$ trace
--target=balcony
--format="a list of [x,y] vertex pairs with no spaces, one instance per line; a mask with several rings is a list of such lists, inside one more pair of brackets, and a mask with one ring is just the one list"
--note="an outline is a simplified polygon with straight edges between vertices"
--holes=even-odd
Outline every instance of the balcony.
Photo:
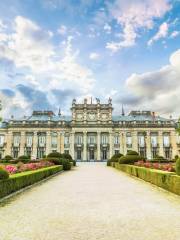
[[108,148],[109,150],[109,143],[101,143],[101,149]]
[[97,144],[95,143],[88,143],[87,146],[89,148],[96,148],[97,146]]
[[82,150],[83,146],[83,143],[75,143],[74,146],[76,149],[79,148],[81,148]]

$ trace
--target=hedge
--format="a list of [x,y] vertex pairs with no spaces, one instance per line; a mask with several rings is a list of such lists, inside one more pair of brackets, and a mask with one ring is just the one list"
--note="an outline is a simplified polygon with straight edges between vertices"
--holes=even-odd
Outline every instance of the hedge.
[[32,171],[29,171],[12,175],[11,175],[9,179],[5,180],[0,180],[0,198],[4,197],[27,186],[31,185],[41,180],[62,170],[62,166],[53,166],[45,168],[44,168]]
[[178,195],[180,195],[180,176],[176,175],[175,173],[162,171],[160,170],[152,169],[130,165],[116,163],[112,165],[118,169],[129,174],[142,179],[164,189],[174,193]]

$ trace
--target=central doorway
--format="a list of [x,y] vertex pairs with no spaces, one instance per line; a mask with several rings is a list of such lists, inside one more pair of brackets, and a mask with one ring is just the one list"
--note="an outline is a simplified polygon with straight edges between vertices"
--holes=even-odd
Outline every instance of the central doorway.
[[89,158],[90,162],[92,159],[93,161],[95,157],[94,150],[94,149],[90,149],[89,152]]
[[102,160],[107,160],[107,150],[105,149],[103,149],[102,154]]
[[77,149],[77,160],[82,160],[82,154],[81,149]]

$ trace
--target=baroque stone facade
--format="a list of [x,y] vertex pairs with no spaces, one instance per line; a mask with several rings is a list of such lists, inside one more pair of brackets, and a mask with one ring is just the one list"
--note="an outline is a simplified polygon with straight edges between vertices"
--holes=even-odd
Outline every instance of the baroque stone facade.
[[119,152],[125,154],[130,149],[137,151],[142,155],[150,159],[157,155],[161,155],[168,159],[172,158],[176,155],[180,153],[180,139],[176,132],[176,124],[174,120],[170,119],[166,119],[159,116],[156,116],[154,112],[146,111],[132,111],[126,116],[122,110],[122,115],[116,116],[113,115],[112,101],[110,98],[106,104],[101,104],[99,99],[96,99],[96,103],[88,103],[86,98],[81,105],[74,99],[71,106],[72,115],[68,116],[56,115],[51,111],[34,111],[32,116],[23,118],[19,120],[13,118],[8,121],[0,122],[0,157],[7,155],[11,155],[15,158],[21,155],[31,155],[32,158],[41,158],[51,152],[70,153],[74,159],[82,161],[94,161],[107,160],[115,153]]

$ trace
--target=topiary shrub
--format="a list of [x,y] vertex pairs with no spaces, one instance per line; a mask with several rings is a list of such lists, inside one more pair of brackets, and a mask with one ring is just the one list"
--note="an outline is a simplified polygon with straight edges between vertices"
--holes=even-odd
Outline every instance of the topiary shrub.
[[9,178],[9,173],[5,170],[1,168],[0,169],[0,180],[4,180]]
[[127,156],[122,156],[119,160],[119,164],[133,164],[138,161],[140,160],[144,160],[144,158],[142,156],[138,155],[125,155]]
[[154,157],[152,161],[151,159],[152,162],[165,163],[170,161],[166,159],[162,156],[157,155],[157,156]]
[[62,158],[67,159],[71,161],[72,160],[72,156],[71,155],[67,153],[63,153],[62,156]]
[[180,159],[179,157],[176,161],[176,167],[175,165],[176,174],[180,176]]
[[124,155],[120,153],[116,153],[118,154],[114,154],[111,158],[110,161],[113,162],[118,162],[119,158],[123,156]]
[[65,171],[72,169],[71,168],[71,164],[69,160],[67,159],[63,159],[62,162],[64,172]]
[[7,154],[4,158],[4,160],[12,160],[13,159],[12,156],[8,155]]
[[58,152],[53,152],[49,154],[48,153],[47,158],[62,158],[62,154]]
[[136,155],[139,156],[139,153],[135,151],[131,150],[128,150],[127,153],[127,155],[134,155],[132,156]]
[[48,157],[41,160],[43,161],[47,161],[52,163],[56,165],[62,165],[62,159],[53,157]]
[[22,155],[18,157],[18,160],[22,160],[23,159],[24,160],[25,159],[29,160],[30,158],[31,157],[26,155]]
[[73,166],[76,166],[76,161],[74,160],[69,161],[73,163]]

